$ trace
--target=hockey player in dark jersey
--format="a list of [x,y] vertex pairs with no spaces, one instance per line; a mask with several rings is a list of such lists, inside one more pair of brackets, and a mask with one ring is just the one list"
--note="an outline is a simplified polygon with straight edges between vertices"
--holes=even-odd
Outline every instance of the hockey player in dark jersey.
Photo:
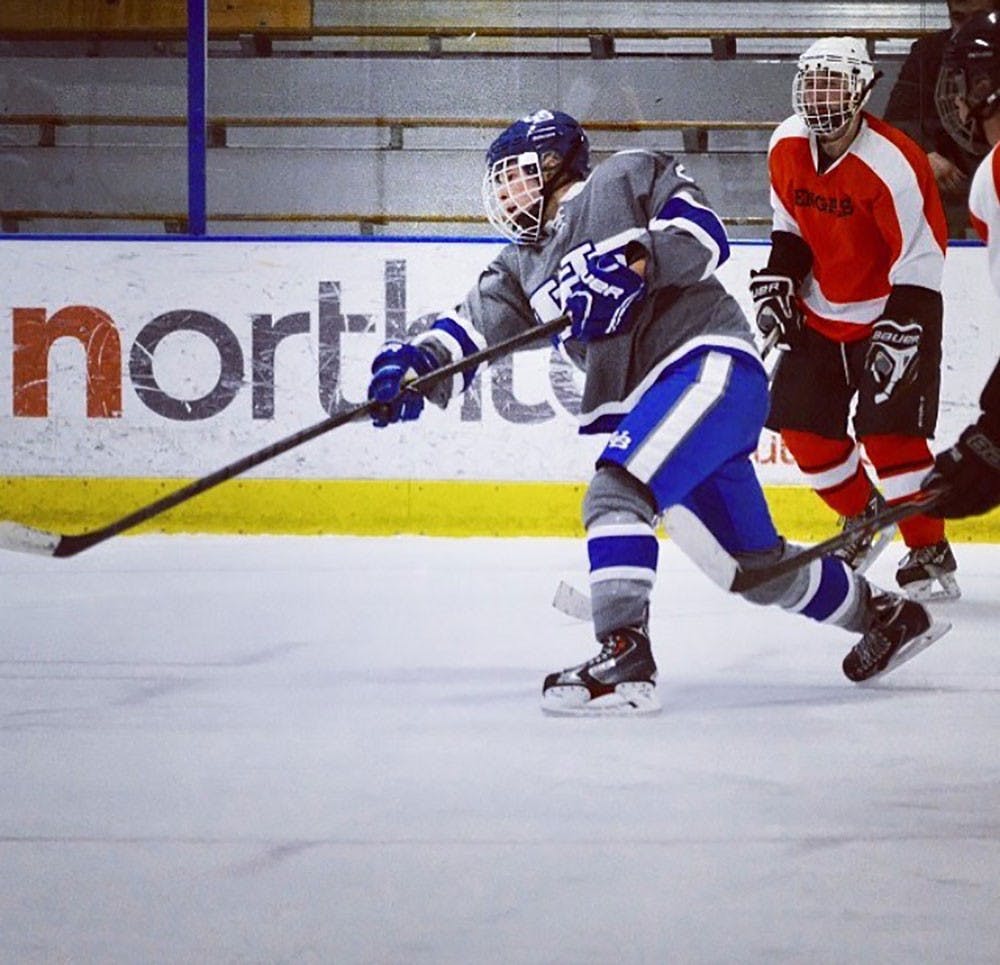
[[937,455],[934,468],[922,484],[925,489],[942,490],[942,494],[928,511],[930,515],[946,518],[961,518],[983,514],[1000,505],[1000,363],[997,363],[981,395],[981,413],[977,421],[967,427],[953,446]]
[[[985,141],[991,149],[974,174],[969,201],[970,222],[986,245],[992,285],[1000,295],[1000,12],[975,14],[952,36],[945,50],[937,107],[944,127],[955,141],[964,147]],[[984,513],[1000,504],[1000,363],[996,365],[980,397],[981,412],[978,420],[967,427],[953,447],[937,455],[934,468],[922,486],[943,491],[929,513],[947,518],[960,518]]]
[[[648,630],[650,592],[657,572],[657,518],[671,507],[685,506],[743,568],[761,567],[794,552],[776,531],[751,462],[768,406],[767,380],[745,315],[713,274],[730,254],[724,228],[691,176],[670,155],[648,150],[621,151],[590,171],[588,139],[579,124],[564,112],[540,110],[511,124],[488,148],[482,194],[490,222],[512,242],[484,269],[462,303],[408,342],[388,341],[373,360],[369,398],[385,402],[374,414],[376,426],[418,418],[424,399],[406,388],[407,381],[534,325],[567,314],[567,330],[560,345],[585,371],[579,432],[609,434],[581,507],[589,554],[594,629],[601,651],[583,664],[549,675],[543,683],[543,710],[566,714],[625,714],[657,711],[656,670]],[[946,631],[920,604],[875,588],[831,555],[744,594],[753,602],[773,605],[863,635],[843,661],[844,673],[861,681],[891,668]],[[444,405],[455,386],[431,389],[431,401]]]

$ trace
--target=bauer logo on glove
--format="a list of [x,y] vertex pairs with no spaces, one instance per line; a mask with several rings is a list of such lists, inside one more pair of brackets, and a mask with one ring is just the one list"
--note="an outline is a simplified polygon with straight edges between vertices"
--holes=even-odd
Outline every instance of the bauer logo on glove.
[[755,307],[756,323],[759,331],[765,336],[769,336],[775,328],[779,331],[778,346],[786,349],[791,348],[802,327],[803,320],[795,295],[795,284],[792,278],[783,274],[771,273],[766,270],[759,271],[751,270],[750,293]]
[[644,278],[629,266],[623,249],[605,253],[597,253],[590,242],[572,251],[562,259],[559,277],[559,300],[563,309],[571,318],[571,337],[587,342],[626,333],[630,330],[635,320],[635,307],[645,293]]
[[896,391],[915,380],[918,369],[918,352],[921,336],[921,326],[916,322],[901,323],[890,319],[882,319],[876,323],[870,337],[869,346],[865,359],[865,366],[874,389],[874,400],[878,405],[886,402]]

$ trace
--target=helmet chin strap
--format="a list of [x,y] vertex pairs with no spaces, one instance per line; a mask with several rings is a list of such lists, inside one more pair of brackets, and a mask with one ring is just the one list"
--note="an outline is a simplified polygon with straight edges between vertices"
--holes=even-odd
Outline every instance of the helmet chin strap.
[[974,107],[969,108],[971,115],[980,123],[994,115],[1000,107],[1000,88],[994,90],[981,102]]
[[973,106],[966,101],[970,122],[969,126],[972,139],[986,141],[987,139],[984,129],[984,122],[994,116],[1000,108],[1000,89],[994,89],[987,97]]
[[817,136],[825,143],[835,142],[845,136],[860,114],[869,95],[877,82],[884,74],[880,71],[876,70],[871,80],[866,83],[856,98],[856,104],[847,120],[832,133]]
[[882,70],[875,70],[872,79],[866,83],[859,96],[859,108],[864,106],[865,101],[873,89],[878,80],[884,76]]
[[544,169],[544,163],[542,172],[543,180],[542,196],[543,200],[543,210],[557,190],[574,181],[574,177],[571,173],[572,163],[575,158],[579,148],[575,146],[566,156],[561,158],[559,165],[551,176],[546,176]]
[[542,213],[543,221],[546,217],[546,211],[550,202],[559,190],[571,183],[572,179],[564,170],[559,170],[551,181],[547,181],[543,184],[542,203]]
[[849,122],[850,123],[859,115],[863,108],[865,103],[877,82],[883,75],[882,71],[876,70],[873,75],[871,80],[867,82],[858,95],[856,101],[857,105],[854,109]]

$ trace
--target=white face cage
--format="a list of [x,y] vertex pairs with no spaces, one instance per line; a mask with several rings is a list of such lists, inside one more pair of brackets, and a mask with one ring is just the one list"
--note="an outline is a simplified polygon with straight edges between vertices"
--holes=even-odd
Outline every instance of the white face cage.
[[490,222],[505,237],[517,244],[533,244],[540,238],[544,205],[542,166],[537,152],[525,152],[497,160],[486,170],[482,186],[483,203]]
[[838,133],[849,124],[860,110],[868,96],[874,76],[873,66],[857,42],[842,38],[833,38],[826,41],[819,41],[800,57],[793,85],[793,109],[810,131],[818,135],[832,135]]

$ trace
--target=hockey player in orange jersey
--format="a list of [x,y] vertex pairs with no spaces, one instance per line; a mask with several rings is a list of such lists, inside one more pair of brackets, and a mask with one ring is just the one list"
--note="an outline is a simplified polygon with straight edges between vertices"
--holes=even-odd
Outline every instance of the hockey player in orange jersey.
[[[779,432],[815,492],[848,523],[875,514],[882,506],[914,497],[934,460],[928,442],[936,427],[940,381],[942,308],[941,289],[947,230],[941,202],[927,157],[916,144],[892,126],[861,110],[877,77],[863,41],[837,37],[818,40],[800,57],[793,85],[793,114],[776,129],[770,142],[768,161],[773,215],[772,248],[766,269],[750,272],[758,328],[766,334],[778,327],[782,352],[773,381],[768,427]],[[920,513],[899,524],[908,552],[897,567],[896,582],[911,596],[922,599],[957,598],[956,564],[941,520]],[[863,538],[846,548],[842,558],[862,573],[886,543]],[[875,486],[860,456],[859,442],[875,470],[880,488]]]

